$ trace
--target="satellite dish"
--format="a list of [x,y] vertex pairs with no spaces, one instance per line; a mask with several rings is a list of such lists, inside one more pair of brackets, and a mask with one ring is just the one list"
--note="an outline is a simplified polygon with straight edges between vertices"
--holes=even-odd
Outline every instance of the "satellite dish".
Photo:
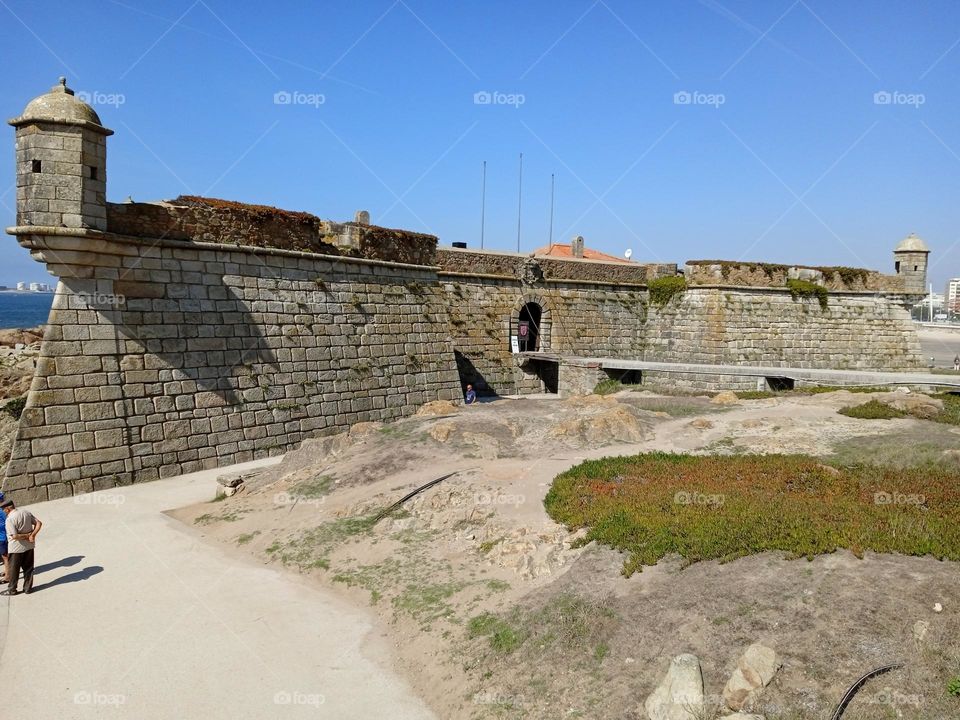
[[629,261],[632,256],[632,249],[628,248],[624,253],[625,258]]

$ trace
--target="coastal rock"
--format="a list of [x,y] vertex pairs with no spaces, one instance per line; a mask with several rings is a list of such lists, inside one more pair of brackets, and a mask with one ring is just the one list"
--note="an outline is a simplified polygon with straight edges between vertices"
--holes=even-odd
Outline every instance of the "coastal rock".
[[682,654],[672,660],[666,674],[660,684],[645,701],[644,708],[649,720],[697,720],[703,716],[704,706],[703,678],[699,659],[693,654]]

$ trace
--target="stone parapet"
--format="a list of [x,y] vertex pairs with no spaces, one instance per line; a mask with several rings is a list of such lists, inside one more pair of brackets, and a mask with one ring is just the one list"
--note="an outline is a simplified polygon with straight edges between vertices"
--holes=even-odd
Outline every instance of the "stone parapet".
[[106,208],[107,229],[114,234],[146,238],[158,238],[232,244],[247,247],[266,247],[330,255],[360,257],[421,265],[434,265],[437,239],[431,235],[379,227],[361,223],[335,223],[307,213],[286,211],[271,207],[189,196],[182,196],[175,200],[153,203],[107,203]]
[[689,286],[731,286],[785,288],[789,280],[803,280],[820,285],[832,292],[882,292],[903,293],[907,291],[902,277],[885,275],[876,271],[858,268],[838,267],[791,266],[780,264],[714,260],[690,260],[684,265],[684,275]]

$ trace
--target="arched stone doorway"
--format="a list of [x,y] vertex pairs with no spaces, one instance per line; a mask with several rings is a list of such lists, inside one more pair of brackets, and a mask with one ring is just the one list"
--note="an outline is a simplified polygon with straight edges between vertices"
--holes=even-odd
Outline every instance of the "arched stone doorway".
[[515,303],[514,310],[510,325],[510,335],[516,338],[521,352],[542,352],[550,349],[551,313],[551,307],[540,296],[523,296]]
[[541,350],[540,341],[540,329],[542,321],[542,309],[540,305],[534,302],[530,302],[523,305],[519,313],[517,327],[519,345],[521,352],[533,352]]
[[[535,353],[546,352],[551,349],[551,333],[552,315],[550,306],[539,296],[523,296],[515,304],[510,324],[511,344],[516,340],[516,349],[523,353]],[[524,388],[520,392],[541,392],[556,393],[558,389],[558,366],[556,360],[534,358],[528,355],[518,357],[517,365],[522,374],[518,384]]]

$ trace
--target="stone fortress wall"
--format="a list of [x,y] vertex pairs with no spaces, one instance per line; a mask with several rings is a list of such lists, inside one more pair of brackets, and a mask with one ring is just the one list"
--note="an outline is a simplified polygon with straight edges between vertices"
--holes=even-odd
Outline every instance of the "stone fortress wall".
[[[578,370],[555,362],[557,356],[887,370],[921,368],[920,346],[904,305],[922,283],[928,251],[917,237],[900,243],[896,276],[842,268],[794,268],[778,265],[702,261],[689,263],[681,279],[676,265],[603,262],[440,248],[434,236],[373,226],[365,212],[349,223],[329,222],[311,214],[192,196],[158,203],[106,203],[98,188],[106,173],[106,131],[93,110],[76,100],[63,82],[17,117],[18,226],[7,230],[60,281],[3,486],[24,503],[272,455],[291,449],[307,436],[344,431],[357,422],[397,419],[436,398],[459,402],[466,384],[501,394],[565,390]],[[538,357],[514,353],[511,338],[531,311],[536,319]],[[714,390],[729,385],[723,378],[644,374],[643,381]],[[64,143],[75,132],[80,142]]]
[[[357,422],[398,419],[430,400],[461,398],[452,345],[442,322],[445,313],[426,289],[437,284],[434,268],[347,257],[340,258],[289,251],[254,251],[229,246],[164,240],[150,243],[120,237],[96,241],[98,266],[59,267],[62,276],[42,344],[40,358],[3,486],[30,500],[52,498],[282,453],[311,435],[344,431]],[[90,267],[94,278],[75,277]]]

